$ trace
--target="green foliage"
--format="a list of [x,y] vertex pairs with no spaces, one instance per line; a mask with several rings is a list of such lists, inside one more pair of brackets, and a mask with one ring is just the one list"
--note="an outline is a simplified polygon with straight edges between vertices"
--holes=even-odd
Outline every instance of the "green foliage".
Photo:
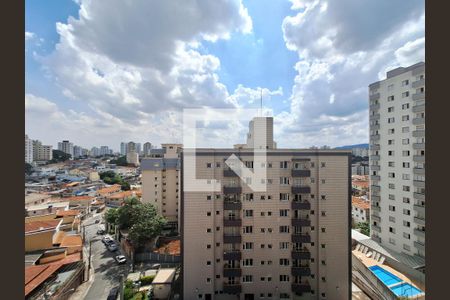
[[101,172],[99,175],[101,180],[107,184],[119,184],[121,185],[121,189],[125,191],[128,190],[130,190],[130,185],[128,182],[124,181],[122,177],[114,172],[112,171],[104,171],[106,172]]
[[121,186],[121,190],[126,191],[130,190],[131,188],[130,184],[128,182],[122,181]]
[[112,208],[110,209],[108,209],[104,215],[105,221],[110,224],[114,224],[117,225],[118,223],[118,209]]
[[128,164],[126,160],[126,156],[122,156],[118,158],[110,161],[111,164],[116,164],[118,166],[127,166]]
[[27,163],[25,163],[25,174],[27,175],[31,175],[33,172],[33,166],[31,164]]
[[145,276],[140,278],[141,285],[147,285],[151,284],[155,277],[155,275],[151,275],[149,276]]
[[360,232],[365,235],[370,236],[370,226],[368,222],[361,222],[356,225],[356,228],[360,229]]
[[70,159],[71,157],[71,155],[64,152],[60,150],[52,150],[53,159],[49,162],[53,163],[62,162]]

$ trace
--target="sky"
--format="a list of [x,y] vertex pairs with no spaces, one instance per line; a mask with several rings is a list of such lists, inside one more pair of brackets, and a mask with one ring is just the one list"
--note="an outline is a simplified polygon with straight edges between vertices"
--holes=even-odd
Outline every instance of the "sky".
[[[279,148],[300,148],[326,145],[334,147],[368,142],[368,84],[385,78],[386,71],[401,66],[408,66],[425,59],[425,9],[423,0],[343,0],[337,1],[315,0],[217,0],[213,1],[187,0],[181,2],[158,0],[26,0],[25,23],[25,107],[26,133],[32,138],[56,146],[58,141],[67,139],[86,148],[107,145],[118,151],[121,141],[149,142],[158,147],[161,143],[182,142],[182,111],[191,108],[218,109],[259,109],[261,93],[264,115],[274,116],[274,136]],[[231,147],[236,143],[244,143],[248,124],[235,122],[231,121],[211,125],[199,139],[199,147]]]

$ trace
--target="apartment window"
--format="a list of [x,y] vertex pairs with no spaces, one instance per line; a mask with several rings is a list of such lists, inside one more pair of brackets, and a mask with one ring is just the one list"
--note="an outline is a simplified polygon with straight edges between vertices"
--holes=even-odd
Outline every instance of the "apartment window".
[[404,92],[402,94],[402,98],[408,97],[409,95],[409,91]]
[[280,210],[280,217],[287,217],[288,215],[288,209],[284,209]]
[[321,214],[321,216],[326,216],[326,212],[324,211],[322,211]]
[[390,200],[395,200],[395,195],[391,194],[390,193],[388,197],[389,199]]
[[267,166],[268,168],[272,168],[272,163],[269,162]]
[[395,217],[391,216],[389,216],[389,221],[393,223],[395,223]]
[[212,164],[211,163],[207,163],[206,166],[207,168],[211,168],[212,166]]
[[206,249],[208,249],[212,248],[211,247],[210,243],[209,245],[208,243],[206,247],[208,248]]
[[287,275],[280,275],[279,278],[280,278],[280,282],[289,282],[289,277],[291,276]]
[[324,200],[326,200],[326,195],[321,195],[321,199]]
[[253,226],[244,226],[243,229],[243,233],[248,234],[253,232]]
[[[408,209],[403,209],[403,214],[406,215],[410,215],[410,210]],[[408,224],[409,226],[409,222],[407,222]],[[407,227],[409,227],[408,225]]]
[[324,265],[326,265],[326,261],[325,260],[321,260],[321,264]]
[[325,233],[326,232],[326,228],[322,227],[321,230],[322,233]]
[[404,231],[403,236],[404,238],[409,240],[410,238],[410,234],[409,234],[405,232]]
[[410,174],[402,174],[402,179],[405,180],[410,180]]
[[395,206],[391,205],[389,205],[389,209],[388,207],[389,211],[395,211]]
[[402,151],[402,156],[403,156],[405,157],[410,156],[410,151],[409,150],[406,150]]
[[388,184],[389,189],[395,189],[395,184],[391,183]]
[[409,140],[407,137],[406,139],[402,139],[402,144],[404,145],[408,145],[409,144]]
[[390,139],[389,141],[388,139],[388,145],[394,145],[395,141],[394,139]]
[[288,185],[289,183],[289,177],[280,177],[280,185]]
[[212,199],[211,195],[207,195],[207,200],[211,200]]
[[392,91],[394,88],[394,84],[390,84],[388,87],[388,91]]
[[392,129],[388,129],[388,134],[394,134],[395,133],[395,129],[393,127]]
[[410,251],[410,246],[405,244],[403,244],[403,249],[407,251]]
[[321,162],[321,167],[325,167],[326,165],[326,163],[325,162]]
[[216,231],[220,231],[220,227],[218,227],[220,226],[216,227]]
[[280,193],[280,201],[288,201],[289,199],[289,193]]
[[389,232],[394,233],[395,233],[395,228],[391,227],[389,227]]
[[409,103],[404,103],[406,104],[402,104],[402,110],[410,109],[409,108]]
[[265,228],[260,228],[261,233],[265,233]]
[[403,197],[403,203],[408,203],[409,205],[410,201],[410,198],[406,197]]
[[253,161],[245,161],[245,166],[248,168],[253,168]]
[[281,161],[280,164],[280,168],[285,169],[289,168],[288,167],[288,161]]
[[393,112],[394,111],[394,107],[388,107],[388,112]]
[[289,233],[289,226],[279,226],[279,232],[282,233]]
[[409,115],[403,115],[402,117],[402,121],[409,121]]
[[393,172],[389,172],[388,175],[389,178],[395,178],[395,173]]
[[212,229],[211,228],[207,228],[207,233],[211,233],[212,231]]
[[394,156],[394,151],[393,150],[389,150],[388,152],[388,156]]
[[253,249],[253,243],[251,242],[245,242],[243,245],[243,249],[245,250],[249,250]]
[[387,101],[389,102],[394,101],[394,96],[392,95],[393,96],[388,96]]
[[251,283],[252,281],[252,275],[244,275],[242,278],[242,282],[247,283]]
[[394,123],[395,122],[395,118],[393,117],[389,118],[388,119],[388,123]]
[[409,127],[402,127],[402,133],[408,133],[409,131]]
[[253,201],[253,193],[248,193],[244,194],[244,200],[247,201]]
[[389,238],[389,243],[395,245],[395,239],[391,238]]
[[265,212],[261,212],[260,214],[261,216],[265,216]]
[[409,84],[409,80],[403,80],[402,82],[402,86],[407,86]]
[[220,162],[216,162],[216,168],[220,168],[221,166]]
[[253,217],[253,210],[244,210],[245,216],[246,217]]
[[403,191],[409,192],[410,190],[410,186],[403,186]]
[[281,242],[279,243],[280,249],[288,249],[289,247],[289,242]]
[[315,179],[314,178],[310,178],[310,182],[313,183],[315,183]]
[[245,259],[243,261],[243,266],[253,266],[253,259],[249,258]]
[[280,258],[279,263],[280,261],[280,266],[289,266],[289,262],[290,260],[286,258]]

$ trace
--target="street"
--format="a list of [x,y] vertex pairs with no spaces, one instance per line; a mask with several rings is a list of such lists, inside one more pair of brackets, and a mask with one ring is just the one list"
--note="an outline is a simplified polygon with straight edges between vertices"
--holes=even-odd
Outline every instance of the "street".
[[127,276],[130,266],[130,261],[122,265],[118,265],[114,258],[117,255],[121,254],[120,251],[110,252],[101,241],[102,235],[98,235],[96,234],[99,224],[95,224],[95,219],[101,219],[102,214],[97,214],[83,222],[85,226],[86,233],[86,242],[89,243],[89,240],[92,239],[91,249],[92,253],[92,261],[94,273],[94,279],[84,299],[91,300],[102,300],[107,299],[109,293],[112,288],[119,286],[121,275]]

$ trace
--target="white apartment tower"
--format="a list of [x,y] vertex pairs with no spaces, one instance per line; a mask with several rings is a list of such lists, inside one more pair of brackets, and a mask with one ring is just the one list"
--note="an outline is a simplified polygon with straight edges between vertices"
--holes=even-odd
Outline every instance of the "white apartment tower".
[[58,143],[58,150],[59,150],[67,154],[70,154],[72,160],[74,157],[74,151],[73,147],[74,147],[73,143],[72,143],[67,140],[63,140],[63,141]]
[[[304,149],[275,149],[273,138],[272,118],[264,125],[260,117],[250,123],[249,142],[255,141],[252,126],[267,126],[267,160],[261,165],[267,173],[266,192],[255,192],[234,172],[224,163],[233,153],[253,172],[254,162],[254,151],[247,145],[238,145],[233,149],[183,149],[181,162],[182,176],[181,208],[183,299],[324,299],[333,300],[350,299],[351,291],[350,228],[351,224],[350,203],[351,180],[350,171],[351,152],[346,150]],[[196,179],[220,180],[221,188],[219,192],[185,191],[185,160],[195,155]]]
[[152,150],[151,144],[150,142],[146,142],[145,144],[144,142],[143,149],[143,155],[146,156],[150,156],[151,148]]
[[25,162],[31,164],[33,161],[33,141],[30,139],[29,139],[28,135],[25,135]]
[[373,83],[369,87],[370,117],[370,150],[371,230],[371,238],[380,243],[385,247],[398,252],[425,257],[425,63],[421,62],[408,67],[400,67],[388,72],[386,79]]

